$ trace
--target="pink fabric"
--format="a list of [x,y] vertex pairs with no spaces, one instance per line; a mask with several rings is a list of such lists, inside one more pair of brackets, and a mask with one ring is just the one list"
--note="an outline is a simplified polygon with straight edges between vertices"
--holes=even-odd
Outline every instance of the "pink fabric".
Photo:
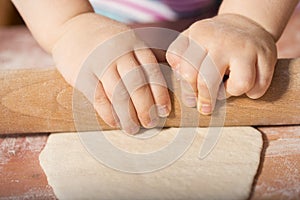
[[180,12],[185,12],[192,11],[207,7],[208,6],[212,5],[215,1],[213,0],[187,0],[183,1],[171,0],[164,0],[162,1],[174,10]]
[[122,6],[127,6],[143,12],[148,13],[155,17],[155,18],[157,21],[161,21],[166,20],[166,18],[158,12],[155,12],[155,11],[142,6],[133,2],[128,1],[124,0],[114,0],[114,1],[119,3],[121,7]]

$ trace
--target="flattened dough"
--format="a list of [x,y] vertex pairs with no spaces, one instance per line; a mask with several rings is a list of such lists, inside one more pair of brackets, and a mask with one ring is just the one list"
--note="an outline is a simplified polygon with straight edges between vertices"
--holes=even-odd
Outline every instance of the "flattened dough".
[[[47,176],[48,182],[53,188],[56,195],[59,199],[176,199],[247,199],[251,191],[251,187],[259,165],[261,149],[262,149],[262,136],[256,129],[248,127],[227,127],[222,130],[221,137],[212,152],[203,161],[198,158],[201,145],[208,130],[203,128],[199,129],[195,139],[191,146],[182,157],[170,166],[155,172],[143,174],[130,174],[111,169],[103,165],[92,157],[83,146],[77,134],[64,133],[50,135],[46,145],[40,156],[40,163]],[[132,142],[133,139],[128,139],[119,131],[108,131],[105,133],[113,144],[121,148],[130,147],[126,150],[139,152],[143,150],[151,150],[151,146],[157,148],[173,138],[176,134],[178,129],[174,128],[164,130],[156,136],[148,140],[139,140],[139,142]]]

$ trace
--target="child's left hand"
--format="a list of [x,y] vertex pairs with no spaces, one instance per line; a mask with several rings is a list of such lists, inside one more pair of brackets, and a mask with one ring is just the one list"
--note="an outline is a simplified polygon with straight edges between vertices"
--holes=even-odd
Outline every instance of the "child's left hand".
[[170,46],[167,53],[167,59],[172,68],[176,70],[181,76],[181,82],[182,96],[184,104],[189,107],[193,107],[197,105],[199,111],[203,114],[211,114],[213,110],[224,75],[228,75],[229,77],[224,84],[227,96],[239,96],[245,93],[249,98],[256,99],[262,96],[267,90],[271,82],[277,57],[277,52],[275,43],[271,34],[258,24],[251,20],[240,15],[230,14],[222,14],[210,19],[202,20],[195,23],[182,33]]

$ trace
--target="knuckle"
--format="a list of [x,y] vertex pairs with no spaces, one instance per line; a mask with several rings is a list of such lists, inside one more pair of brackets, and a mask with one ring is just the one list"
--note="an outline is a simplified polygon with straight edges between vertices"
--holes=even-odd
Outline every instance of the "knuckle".
[[157,62],[156,58],[153,53],[150,49],[143,49],[141,50],[137,50],[136,53],[143,57],[146,61],[151,62],[149,63]]
[[122,78],[123,83],[125,84],[127,89],[131,92],[133,91],[131,90],[136,90],[136,89],[141,87],[146,84],[146,79],[142,70],[140,69],[142,68],[135,68],[129,72],[124,76]]
[[207,84],[204,79],[200,78],[198,78],[197,85],[198,89],[201,90],[207,90],[208,87]]
[[209,34],[214,32],[215,27],[214,26],[214,22],[210,19],[205,19],[196,22],[191,25],[189,29],[189,36],[195,38],[193,39],[197,38],[200,39],[199,34],[200,32],[201,34],[201,39],[204,35],[204,37],[209,37]]
[[260,46],[260,51],[267,55],[273,55],[277,53],[277,49],[275,43],[273,42],[269,43],[271,42],[267,43],[267,41],[265,44]]
[[235,95],[237,96],[242,94],[250,90],[252,85],[249,81],[237,81],[239,82],[235,82],[234,87],[230,88],[229,91],[230,94]]
[[189,72],[190,71],[186,71],[186,70],[181,73],[181,78],[192,85],[198,84],[197,83],[197,77],[195,73],[194,74]]
[[153,79],[161,78],[162,74],[160,69],[158,65],[152,66],[154,65],[150,66],[152,65],[148,66],[145,66],[146,70],[149,70],[150,72],[149,74],[148,72],[148,77],[150,80]]
[[141,90],[139,89],[143,90],[144,87],[148,85],[147,84],[146,79],[142,76],[137,76],[133,75],[133,76],[130,77],[130,76],[122,78],[122,80],[125,85],[127,90],[130,94],[130,96],[135,92]]
[[134,93],[138,95],[142,94],[146,94],[150,91],[149,90],[148,84],[145,84],[140,86],[135,90],[131,92],[133,93],[129,95],[132,96],[133,94]]
[[114,94],[113,99],[115,99],[119,101],[127,101],[129,99],[129,95],[126,89],[122,87],[122,88],[117,90]]

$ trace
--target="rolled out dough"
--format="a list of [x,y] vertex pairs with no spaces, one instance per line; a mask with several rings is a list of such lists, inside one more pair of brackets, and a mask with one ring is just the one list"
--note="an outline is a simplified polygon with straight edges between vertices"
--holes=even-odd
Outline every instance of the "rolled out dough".
[[[213,150],[204,160],[198,159],[200,147],[208,129],[199,128],[194,142],[181,158],[171,165],[158,171],[144,174],[130,174],[111,169],[103,165],[92,157],[83,146],[77,134],[64,133],[60,134],[51,134],[44,149],[40,155],[40,163],[47,176],[48,182],[52,187],[56,196],[60,199],[155,199],[247,199],[251,191],[253,179],[256,174],[260,159],[260,155],[262,147],[262,138],[260,133],[253,128],[247,127],[227,127],[222,129],[222,134],[217,144]],[[157,136],[147,140],[140,140],[136,142],[131,137],[125,136],[119,131],[107,131],[105,134],[113,144],[119,148],[127,148],[126,151],[145,153],[144,151],[151,151],[151,147],[158,148],[172,140],[176,134],[178,129],[174,128],[162,130]]]

